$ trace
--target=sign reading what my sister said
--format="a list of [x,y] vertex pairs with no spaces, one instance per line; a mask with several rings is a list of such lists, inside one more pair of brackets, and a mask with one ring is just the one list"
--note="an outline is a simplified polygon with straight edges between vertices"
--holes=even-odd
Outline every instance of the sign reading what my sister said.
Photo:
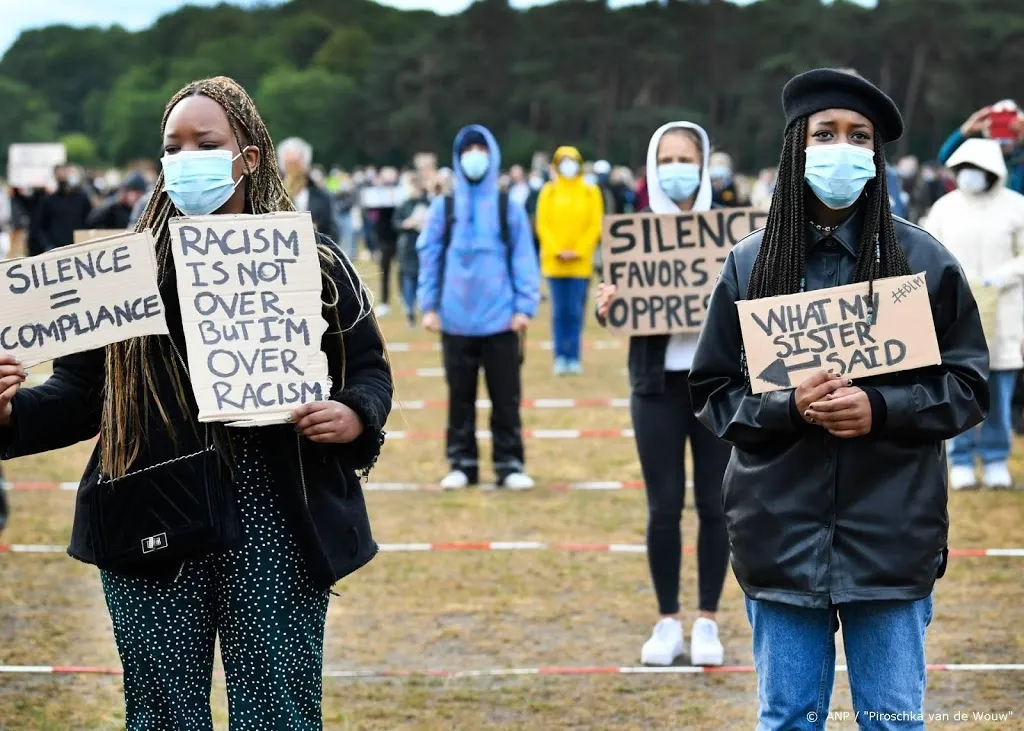
[[321,270],[312,221],[309,213],[286,212],[262,215],[218,215],[172,219],[169,224],[188,359],[190,378],[199,409],[199,420],[226,422],[233,426],[253,426],[284,422],[289,414],[301,404],[329,398],[331,385],[326,355],[321,351],[321,339],[328,325],[322,314]]
[[876,323],[868,324],[868,282],[783,296],[737,302],[752,394],[796,387],[816,372],[823,370],[855,379],[935,365],[941,362],[927,289],[925,273],[875,280],[874,287]]
[[132,338],[168,333],[164,310],[158,287],[152,235],[147,233],[125,233],[85,244],[63,247],[35,257],[8,260],[0,263],[0,348],[18,357],[26,367],[63,356],[94,349]]
[[605,282],[616,286],[618,293],[608,309],[607,327],[615,334],[644,335],[699,332],[703,324],[709,299],[727,256],[732,247],[750,233],[764,225],[768,213],[752,207],[670,215],[648,214],[605,216],[602,240],[603,273]]

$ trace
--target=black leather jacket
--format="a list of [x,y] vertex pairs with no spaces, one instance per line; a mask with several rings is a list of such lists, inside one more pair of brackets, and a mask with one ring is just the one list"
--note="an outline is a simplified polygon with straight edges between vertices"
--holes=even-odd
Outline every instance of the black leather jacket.
[[[393,386],[381,336],[372,315],[350,327],[361,307],[349,281],[359,281],[350,269],[347,276],[336,263],[333,277],[340,295],[337,306],[323,310],[328,326],[322,341],[335,391],[331,397],[357,412],[365,427],[360,437],[350,444],[319,444],[299,435],[291,425],[274,425],[250,429],[258,449],[265,454],[272,481],[282,498],[281,507],[314,582],[325,588],[369,562],[377,552],[357,471],[369,469],[377,459],[383,442],[383,428],[391,408]],[[53,375],[39,386],[21,390],[14,399],[12,426],[0,430],[0,458],[5,459],[57,449],[94,437],[99,432],[105,374],[105,357],[102,348],[55,360]],[[203,448],[196,425],[197,408],[187,383],[187,411],[180,410],[169,373],[156,357],[153,375],[161,401],[174,427],[174,436],[168,431],[153,399],[141,406],[148,411],[149,432],[140,442],[140,453],[131,467],[138,470]],[[98,443],[86,468],[76,506],[69,555],[87,563],[95,563],[86,489],[99,465],[100,448]],[[160,287],[172,339],[182,355],[186,353],[175,281],[172,276]],[[173,578],[163,567],[151,577],[158,580]],[[168,353],[168,338],[162,337],[160,346]],[[338,320],[347,328],[341,335]],[[324,298],[333,299],[325,289]]]
[[[938,366],[864,379],[854,384],[877,390],[882,408],[873,409],[873,433],[857,439],[834,439],[822,428],[804,423],[792,403],[792,389],[752,396],[741,367],[741,334],[735,303],[744,297],[764,230],[756,232],[732,249],[712,297],[690,376],[691,399],[701,423],[734,446],[723,484],[723,501],[730,539],[733,568],[744,591],[751,598],[808,607],[867,600],[917,600],[927,596],[945,569],[947,554],[947,468],[944,442],[982,422],[988,410],[988,354],[977,306],[960,266],[946,249],[922,229],[896,217],[895,232],[914,273],[925,272],[942,363]],[[854,215],[830,238],[809,227],[807,234],[806,277],[808,291],[852,283],[862,216]]]

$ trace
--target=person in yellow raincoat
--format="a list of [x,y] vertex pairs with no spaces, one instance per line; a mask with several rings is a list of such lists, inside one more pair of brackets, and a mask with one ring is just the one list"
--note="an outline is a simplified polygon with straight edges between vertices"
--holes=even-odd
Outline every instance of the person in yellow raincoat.
[[556,375],[574,375],[582,372],[580,343],[584,321],[589,283],[593,272],[593,260],[602,230],[603,205],[601,192],[597,186],[584,181],[582,174],[582,157],[574,147],[560,147],[555,153],[553,160],[556,175],[541,191],[537,205],[536,226],[539,239],[542,275],[548,279],[552,308],[552,329],[554,344],[554,371]]

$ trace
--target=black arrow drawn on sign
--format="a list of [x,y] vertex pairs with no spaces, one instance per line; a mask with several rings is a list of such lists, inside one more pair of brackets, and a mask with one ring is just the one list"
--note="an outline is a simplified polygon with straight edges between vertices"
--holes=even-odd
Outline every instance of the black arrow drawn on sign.
[[820,355],[816,355],[809,361],[804,363],[800,363],[789,365],[781,358],[775,360],[759,374],[758,378],[763,381],[781,387],[788,387],[792,386],[789,374],[794,371],[810,369],[820,367],[822,363]]

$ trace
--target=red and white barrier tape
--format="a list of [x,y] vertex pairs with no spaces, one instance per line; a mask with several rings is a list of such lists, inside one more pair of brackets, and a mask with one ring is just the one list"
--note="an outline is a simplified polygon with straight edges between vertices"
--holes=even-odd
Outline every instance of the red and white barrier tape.
[[[526,438],[549,440],[578,440],[583,439],[634,438],[634,429],[523,429],[522,436]],[[445,439],[445,431],[387,431],[385,440],[428,440]],[[476,432],[476,439],[488,440],[492,437],[491,432],[487,430],[480,430]]]
[[[541,399],[522,400],[520,406],[524,409],[562,409],[585,408],[629,408],[630,402],[629,398],[593,398],[571,399],[545,398]],[[434,410],[447,408],[448,404],[446,400],[411,400],[396,402],[395,410]],[[478,400],[475,405],[479,409],[492,409],[492,402],[488,400]]]
[[[441,348],[438,342],[393,342],[386,345],[389,352],[439,352]],[[583,341],[582,346],[585,350],[617,350],[622,348],[622,343],[617,340],[598,340],[594,341]],[[553,349],[553,341],[533,341],[527,340],[527,348],[549,351]]]
[[[508,542],[493,541],[489,542],[455,542],[378,544],[381,552],[407,553],[463,551],[492,551],[496,552],[523,551],[545,551],[646,554],[646,546],[641,544],[591,543],[551,543],[528,541],[514,541]],[[1024,557],[1024,548],[955,548],[948,551],[951,557]],[[53,554],[66,552],[64,546],[40,544],[0,544],[0,553],[20,553]],[[692,555],[697,550],[692,546],[685,546],[682,552]]]
[[[644,489],[643,481],[584,481],[568,483],[570,482],[541,483],[540,489],[560,492],[571,491],[611,491]],[[0,489],[16,492],[34,492],[57,491],[78,492],[79,482],[18,481],[11,483],[0,483]],[[443,489],[436,483],[379,482],[362,485],[365,492],[439,492]],[[491,483],[475,488],[485,491],[495,490],[496,486]],[[692,483],[688,481],[687,486],[692,488]]]
[[[691,666],[653,667],[637,666],[556,666],[525,668],[501,668],[466,670],[427,669],[423,670],[323,670],[323,677],[339,679],[412,678],[470,679],[477,678],[540,676],[640,675],[711,674],[749,674],[755,672],[754,667],[748,665],[711,667]],[[121,668],[82,666],[14,665],[0,665],[0,674],[102,675],[120,676],[124,673]],[[928,672],[1024,672],[1024,663],[982,663],[964,664],[940,663],[927,665]],[[847,671],[847,665],[837,664],[835,670],[841,673]]]

